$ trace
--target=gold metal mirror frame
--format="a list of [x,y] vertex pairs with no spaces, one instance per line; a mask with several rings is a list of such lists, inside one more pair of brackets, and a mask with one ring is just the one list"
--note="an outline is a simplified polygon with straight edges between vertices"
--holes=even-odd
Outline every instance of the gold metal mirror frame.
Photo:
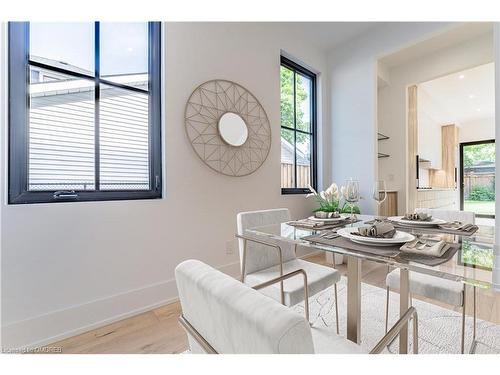
[[[202,161],[212,169],[225,175],[237,177],[249,175],[257,170],[264,162],[268,156],[271,144],[271,133],[270,124],[266,112],[255,96],[239,84],[226,80],[217,79],[205,82],[197,87],[190,96],[187,102],[185,110],[185,127],[188,138],[195,152]],[[248,136],[245,142],[240,146],[233,146],[227,143],[219,133],[218,125],[220,117],[229,111],[240,116],[247,126]]]

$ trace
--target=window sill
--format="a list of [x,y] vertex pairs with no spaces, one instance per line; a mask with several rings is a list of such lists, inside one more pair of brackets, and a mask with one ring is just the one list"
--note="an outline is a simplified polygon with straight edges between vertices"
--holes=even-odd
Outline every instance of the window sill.
[[284,195],[300,195],[309,194],[312,192],[307,188],[282,188],[281,190],[281,194]]
[[160,188],[158,191],[111,191],[89,192],[78,192],[78,197],[67,199],[55,199],[53,196],[53,192],[24,192],[16,196],[9,197],[9,205],[26,204],[53,203],[69,203],[84,202],[107,201],[129,200],[152,199],[157,199],[162,198],[162,193]]

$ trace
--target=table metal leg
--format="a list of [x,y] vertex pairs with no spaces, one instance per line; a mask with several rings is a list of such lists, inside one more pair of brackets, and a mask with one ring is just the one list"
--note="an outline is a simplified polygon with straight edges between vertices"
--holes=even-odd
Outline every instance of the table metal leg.
[[[409,307],[409,271],[405,269],[401,269],[400,272],[400,317],[402,317],[407,311]],[[399,334],[399,354],[408,354],[408,325],[409,324],[405,323]]]
[[361,261],[359,258],[348,256],[347,259],[347,338],[355,343],[360,344],[361,322]]

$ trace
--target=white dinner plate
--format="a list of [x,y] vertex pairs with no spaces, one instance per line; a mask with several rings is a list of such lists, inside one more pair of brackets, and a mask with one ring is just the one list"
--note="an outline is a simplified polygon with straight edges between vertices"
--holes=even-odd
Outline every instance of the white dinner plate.
[[357,235],[352,234],[353,232],[358,233],[358,227],[350,227],[348,228],[342,228],[337,231],[337,234],[354,242],[366,245],[367,244],[378,246],[389,246],[409,242],[414,240],[416,237],[409,233],[401,231],[396,231],[394,237],[390,238],[383,238],[365,237]]
[[340,217],[336,218],[317,218],[313,216],[309,216],[308,220],[317,222],[332,223],[338,222],[346,219],[347,216],[345,215],[340,215]]
[[441,219],[433,218],[429,221],[424,221],[406,220],[405,221],[404,216],[394,216],[387,219],[390,221],[392,221],[399,224],[410,226],[435,226],[446,223],[446,221]]

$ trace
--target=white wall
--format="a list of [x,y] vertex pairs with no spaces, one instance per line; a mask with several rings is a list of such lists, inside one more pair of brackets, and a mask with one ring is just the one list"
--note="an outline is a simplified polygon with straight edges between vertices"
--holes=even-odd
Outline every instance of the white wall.
[[459,142],[470,142],[486,140],[495,139],[495,117],[488,117],[460,123],[459,126]]
[[[319,72],[319,127],[326,115],[322,99],[325,93],[326,54],[316,49],[307,41],[289,37],[284,26],[278,24],[168,23],[166,27],[165,141],[164,160],[166,193],[163,200],[152,200],[23,205],[6,205],[6,115],[2,120],[2,227],[2,337],[4,346],[14,346],[53,341],[95,326],[172,300],[176,295],[173,268],[182,260],[196,258],[229,272],[237,272],[237,251],[226,255],[227,243],[234,248],[235,218],[238,211],[288,206],[295,218],[308,214],[314,205],[302,196],[281,196],[280,191],[280,48]],[[184,128],[184,104],[194,88],[201,83],[214,78],[223,78],[237,82],[251,91],[264,106],[272,127],[272,146],[267,160],[259,170],[247,177],[233,178],[218,174],[201,163],[188,142]],[[320,139],[329,139],[328,131],[324,136],[320,131]],[[5,106],[5,86],[2,101]],[[3,68],[2,82],[6,82]]]
[[442,112],[442,108],[438,106],[428,94],[423,90],[419,90],[418,93],[417,112],[418,124],[418,153],[421,158],[430,160],[433,168],[441,169],[442,163],[442,140],[441,127],[447,124],[436,119],[435,114]]
[[[330,86],[330,118],[332,129],[331,147],[332,159],[331,171],[333,180],[342,184],[347,178],[352,177],[360,180],[361,192],[365,199],[361,201],[362,213],[375,213],[375,202],[370,198],[374,181],[378,174],[377,143],[376,139],[377,125],[377,62],[378,58],[426,38],[449,27],[449,23],[389,23],[336,47],[329,55],[328,63]],[[393,164],[386,169],[387,173],[380,174],[380,178],[385,178],[391,188],[400,190],[401,186],[393,181],[404,179],[399,156],[381,159]],[[383,142],[401,143],[406,138],[387,132],[391,139]],[[387,178],[387,174],[393,174],[393,178]],[[384,133],[384,126],[379,129]]]
[[384,87],[378,91],[378,128],[380,132],[390,136],[390,140],[384,141],[383,151],[391,155],[390,158],[381,159],[379,163],[379,177],[388,181],[389,188],[398,190],[398,207],[401,214],[405,211],[406,203],[406,174],[402,171],[406,171],[408,163],[406,159],[406,90],[409,85],[421,83],[438,77],[493,61],[493,42],[492,35],[487,34],[458,45],[443,49],[420,58],[400,65],[390,69],[390,85]]

